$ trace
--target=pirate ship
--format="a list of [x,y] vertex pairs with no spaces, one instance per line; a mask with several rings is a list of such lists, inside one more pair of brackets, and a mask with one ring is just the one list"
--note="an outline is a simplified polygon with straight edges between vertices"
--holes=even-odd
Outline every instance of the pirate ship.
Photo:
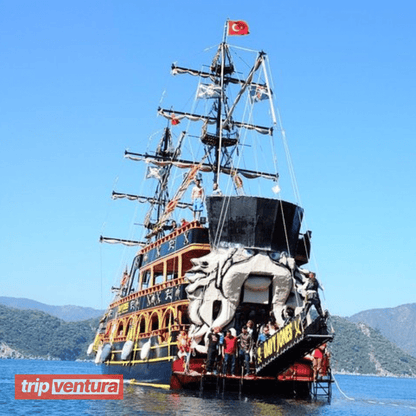
[[[328,330],[326,313],[313,317],[310,309],[306,314],[309,293],[304,287],[305,265],[309,262],[311,233],[302,229],[303,209],[296,203],[281,199],[275,135],[286,149],[286,140],[273,104],[274,97],[267,54],[234,47],[228,43],[228,36],[248,34],[246,23],[227,21],[223,40],[217,48],[210,65],[194,69],[173,64],[171,74],[192,76],[195,105],[189,112],[170,107],[157,109],[166,126],[154,152],[142,153],[125,152],[126,158],[148,164],[146,176],[154,185],[152,195],[146,186],[147,196],[113,191],[113,199],[125,198],[147,204],[148,209],[144,219],[144,235],[141,241],[123,240],[101,236],[100,241],[140,246],[131,263],[122,276],[114,299],[101,320],[94,343],[89,347],[105,374],[121,374],[133,383],[174,389],[187,388],[232,388],[267,391],[277,394],[304,397],[319,394],[310,354],[334,336]],[[251,374],[244,375],[238,368],[236,375],[208,374],[206,370],[208,335],[214,328],[222,332],[231,328],[238,333],[249,319],[259,327],[272,320],[277,330],[267,341],[255,343],[250,353]],[[318,382],[324,383],[328,397],[331,379],[329,361],[325,355]],[[192,205],[190,190],[196,180],[204,185],[196,190],[204,211]],[[185,330],[188,341],[185,353],[181,354],[180,335]],[[253,64],[247,65],[239,56],[240,52],[250,54]],[[186,149],[198,147],[188,157]],[[246,66],[237,68],[236,60]],[[216,360],[221,362],[221,349]],[[207,188],[214,184],[212,192]]]

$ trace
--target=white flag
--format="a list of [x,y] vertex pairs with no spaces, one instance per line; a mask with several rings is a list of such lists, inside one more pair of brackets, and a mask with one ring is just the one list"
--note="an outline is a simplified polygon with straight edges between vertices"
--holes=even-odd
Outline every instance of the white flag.
[[269,94],[267,87],[258,85],[251,85],[249,91],[250,101],[252,104],[266,99],[270,99]]
[[146,179],[151,178],[155,178],[159,180],[163,179],[162,178],[161,175],[161,171],[163,168],[154,167],[148,166],[146,175]]
[[221,95],[221,87],[217,85],[213,84],[199,84],[197,94],[197,98],[211,99],[215,98],[219,98]]

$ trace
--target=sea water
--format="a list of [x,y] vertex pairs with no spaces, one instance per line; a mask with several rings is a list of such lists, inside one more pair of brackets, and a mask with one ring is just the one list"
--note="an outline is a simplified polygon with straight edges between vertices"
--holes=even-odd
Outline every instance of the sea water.
[[243,395],[227,392],[223,394],[182,391],[178,392],[128,385],[124,385],[124,400],[14,400],[14,374],[100,374],[100,368],[91,362],[73,362],[30,360],[0,360],[0,415],[46,415],[51,416],[60,415],[69,416],[88,415],[97,416],[106,415],[111,416],[162,415],[196,416],[203,415],[256,415],[260,416],[273,415],[338,415],[342,416],[389,415],[416,415],[416,379],[411,379],[342,375],[335,375],[331,405],[324,401],[283,400],[267,397]]

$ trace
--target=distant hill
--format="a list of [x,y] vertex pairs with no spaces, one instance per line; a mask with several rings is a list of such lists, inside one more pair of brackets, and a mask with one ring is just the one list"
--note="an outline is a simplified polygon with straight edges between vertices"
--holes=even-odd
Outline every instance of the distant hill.
[[88,307],[72,306],[74,305],[54,306],[45,304],[32,300],[24,298],[4,297],[0,297],[0,304],[17,309],[24,309],[39,310],[68,322],[85,320],[100,317],[104,314],[104,310],[98,310]]
[[406,304],[394,308],[374,309],[361,312],[354,315],[348,318],[351,322],[357,323],[362,322],[379,331],[383,335],[402,349],[410,354],[414,357],[416,357],[416,339],[415,335],[416,331],[416,303],[411,304]]
[[401,349],[381,334],[379,330],[374,329],[367,325],[362,323],[354,323],[344,318],[333,316],[330,319],[335,331],[334,341],[330,344],[330,349],[332,353],[332,367],[334,371],[363,374],[375,374],[383,376],[407,376],[416,377],[416,358]]
[[[87,359],[86,352],[89,344],[93,341],[100,318],[91,319],[86,321],[68,322],[40,311],[33,310],[20,310],[0,305],[0,358],[38,358],[68,360]],[[332,366],[334,371],[364,374],[407,376],[416,377],[416,359],[399,348],[387,339],[377,330],[373,329],[366,325],[353,323],[344,318],[333,316],[329,322],[335,330],[335,337],[333,342],[329,344],[332,355]]]
[[86,352],[89,344],[93,341],[96,329],[98,326],[99,318],[76,322],[66,322],[56,317],[49,315],[44,312],[33,310],[20,310],[0,305],[0,358],[26,358],[39,357],[43,358],[67,360],[83,359],[87,358]]

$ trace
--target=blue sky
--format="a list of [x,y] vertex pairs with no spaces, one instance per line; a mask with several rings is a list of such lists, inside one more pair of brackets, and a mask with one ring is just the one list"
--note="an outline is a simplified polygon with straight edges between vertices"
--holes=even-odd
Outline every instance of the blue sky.
[[135,207],[125,201],[110,201],[111,191],[128,176],[121,191],[135,191],[124,186],[142,181],[135,163],[123,159],[124,150],[141,151],[149,136],[164,123],[155,115],[163,90],[170,82],[169,68],[173,61],[190,63],[207,47],[219,43],[226,18],[248,21],[251,35],[234,40],[242,47],[265,50],[270,58],[277,97],[292,156],[308,227],[313,230],[314,265],[325,288],[324,304],[335,315],[348,316],[366,309],[393,307],[416,301],[415,259],[416,233],[413,217],[415,202],[416,31],[414,25],[416,3],[409,1],[386,2],[372,1],[269,1],[209,2],[209,6],[192,1],[173,2],[103,1],[16,1],[0,1],[0,167],[1,171],[0,228],[1,295],[28,298],[54,305],[69,304],[105,308],[109,299],[109,287],[116,282],[132,253],[121,247],[99,245],[99,234],[127,238]]

